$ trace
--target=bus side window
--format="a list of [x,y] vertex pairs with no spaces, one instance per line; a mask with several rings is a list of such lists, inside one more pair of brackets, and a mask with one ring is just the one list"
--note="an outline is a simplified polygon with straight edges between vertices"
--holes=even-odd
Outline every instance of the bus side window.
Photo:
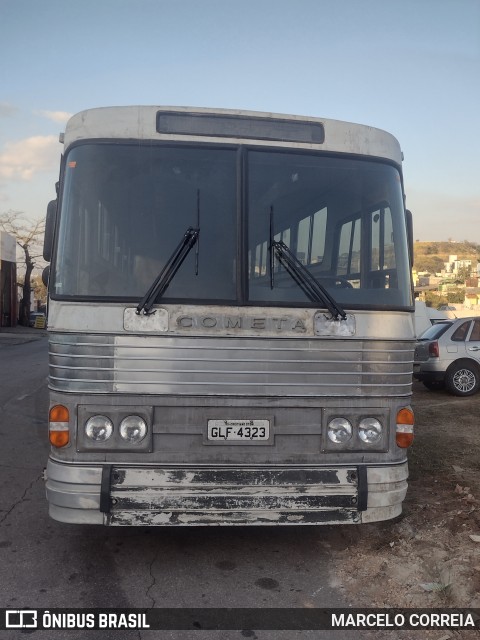
[[[267,264],[270,257],[268,241],[263,241],[256,245],[254,253],[249,252],[249,270],[250,278],[258,278],[265,277],[268,272]],[[274,236],[274,240],[278,242],[284,242],[290,248],[291,229],[287,228]],[[275,260],[274,265],[275,272],[280,272],[282,268],[279,262]]]
[[393,227],[390,208],[386,206],[374,210],[370,213],[371,239],[370,270],[371,286],[374,288],[389,288],[397,286],[396,262],[394,241],[393,234]]
[[324,207],[313,214],[312,236],[310,246],[310,263],[313,264],[322,263],[324,257],[326,236],[327,220],[327,208]]
[[327,221],[327,208],[323,207],[312,214],[299,221],[297,232],[297,257],[304,265],[317,264],[322,263],[325,249],[325,240]]
[[341,228],[337,262],[337,275],[349,276],[354,274],[357,280],[360,274],[361,240],[361,219],[357,218],[344,223]]
[[396,267],[391,214],[391,210],[387,207],[376,210],[371,213],[371,271],[377,270],[382,271],[386,269],[393,269]]

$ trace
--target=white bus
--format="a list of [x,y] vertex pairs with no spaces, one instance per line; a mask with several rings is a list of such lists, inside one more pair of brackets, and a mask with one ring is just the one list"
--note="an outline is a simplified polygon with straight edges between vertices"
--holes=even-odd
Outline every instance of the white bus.
[[411,272],[411,219],[404,205],[401,150],[394,136],[374,128],[326,119],[218,109],[134,106],[86,110],[71,118],[61,139],[64,145],[57,199],[49,204],[44,252],[51,265],[49,276],[50,454],[45,478],[50,517],[63,522],[114,525],[280,525],[358,523],[389,519],[400,514],[407,487],[407,448],[414,438],[411,399],[414,323]]

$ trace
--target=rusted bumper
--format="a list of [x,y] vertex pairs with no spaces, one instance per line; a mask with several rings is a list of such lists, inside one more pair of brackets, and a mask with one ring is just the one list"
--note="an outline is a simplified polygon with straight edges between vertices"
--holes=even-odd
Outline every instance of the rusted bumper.
[[266,469],[252,468],[138,468],[110,465],[91,467],[58,463],[50,459],[47,471],[46,485],[51,517],[66,522],[93,523],[120,526],[136,525],[145,526],[259,525],[340,524],[366,522],[388,519],[400,514],[401,506],[407,487],[407,464],[373,467],[299,468],[279,467]]

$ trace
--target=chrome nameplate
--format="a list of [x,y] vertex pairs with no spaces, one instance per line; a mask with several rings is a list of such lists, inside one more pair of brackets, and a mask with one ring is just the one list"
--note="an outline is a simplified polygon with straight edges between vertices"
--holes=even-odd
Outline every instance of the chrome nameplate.
[[303,315],[283,314],[276,314],[266,313],[264,309],[262,313],[246,310],[242,313],[208,313],[204,314],[192,313],[183,313],[174,318],[176,329],[189,331],[196,330],[218,333],[229,334],[274,335],[282,334],[299,335],[312,333],[312,324],[311,319]]
[[150,315],[137,314],[136,308],[126,308],[124,311],[124,327],[125,331],[138,332],[166,333],[169,328],[169,315],[167,310],[163,308],[156,308]]
[[354,336],[356,333],[356,320],[354,315],[348,314],[345,320],[341,319],[336,320],[328,313],[319,311],[315,313],[314,320],[314,330],[316,336],[347,337]]

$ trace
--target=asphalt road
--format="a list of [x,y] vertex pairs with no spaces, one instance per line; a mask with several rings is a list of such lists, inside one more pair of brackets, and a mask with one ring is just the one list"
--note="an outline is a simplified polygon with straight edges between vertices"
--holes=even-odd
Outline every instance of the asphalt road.
[[[329,546],[338,535],[335,527],[303,528],[110,528],[61,524],[49,519],[44,492],[43,471],[48,455],[46,424],[48,405],[47,376],[47,338],[43,337],[18,345],[15,340],[0,340],[0,584],[1,608],[115,607],[327,607],[348,606],[341,594],[329,558]],[[355,638],[359,632],[269,631],[246,629],[237,631],[36,631],[35,640],[134,638],[145,640],[152,638],[193,639],[252,638],[262,640],[306,638]],[[26,631],[0,631],[0,638],[8,640],[24,637]]]

